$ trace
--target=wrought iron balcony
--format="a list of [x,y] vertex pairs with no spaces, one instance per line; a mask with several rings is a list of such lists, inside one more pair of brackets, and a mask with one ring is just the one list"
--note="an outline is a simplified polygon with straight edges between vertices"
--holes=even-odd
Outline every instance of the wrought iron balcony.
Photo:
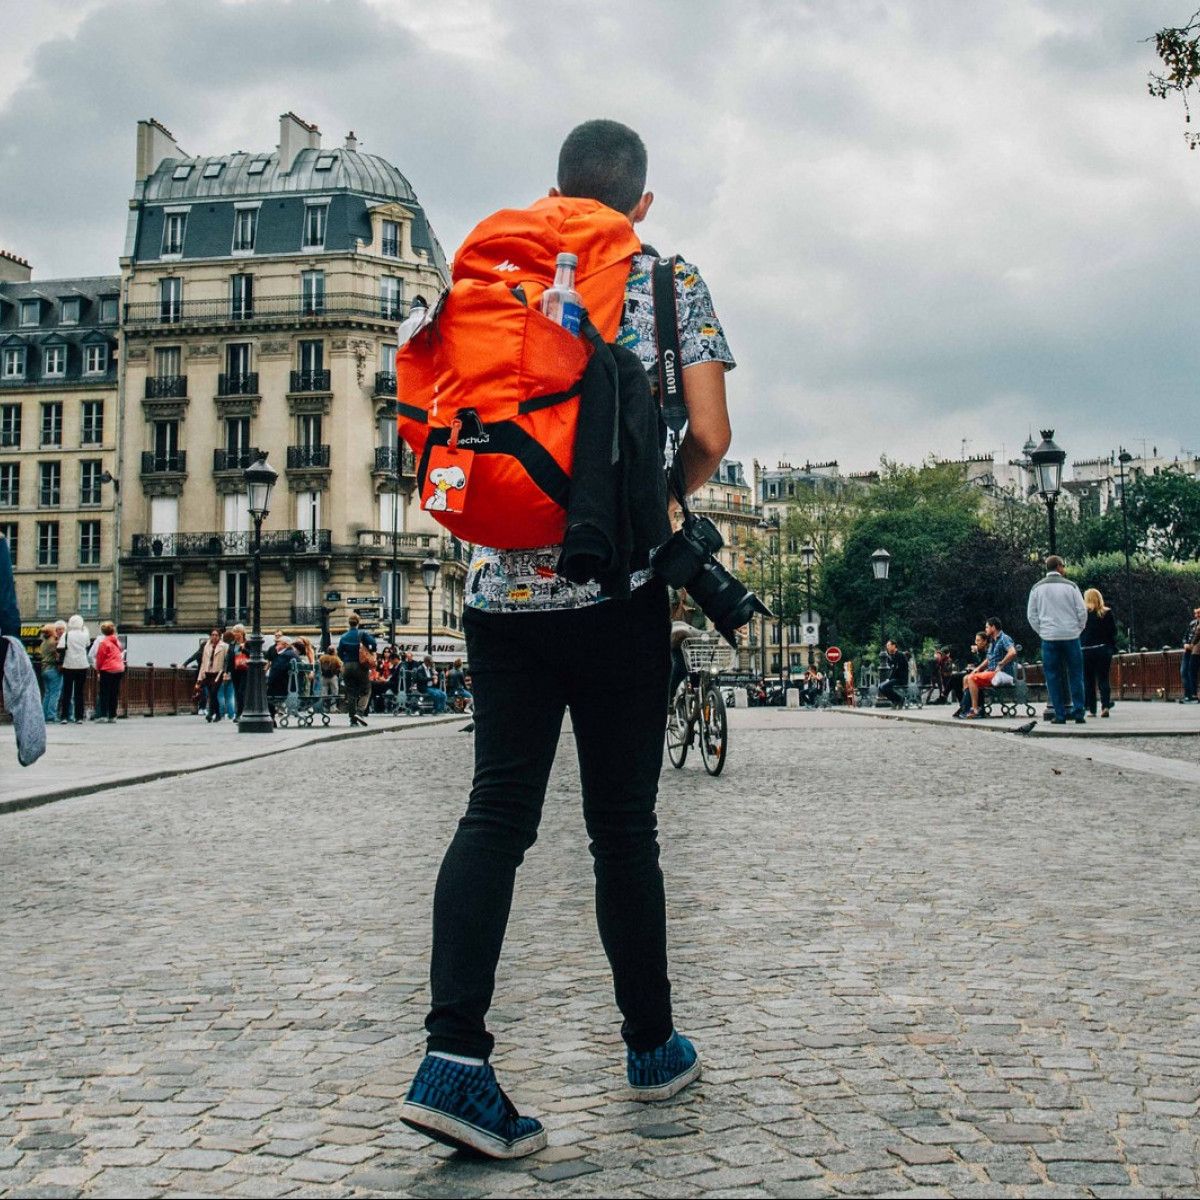
[[[130,558],[206,558],[223,557],[246,558],[252,551],[252,535],[247,532],[208,531],[191,533],[132,535]],[[330,552],[331,547],[331,530],[298,530],[265,531],[262,535],[262,553],[267,556]]]
[[381,371],[376,373],[375,377],[374,394],[378,396],[388,396],[395,399],[396,393],[396,377],[393,372]]
[[214,450],[213,472],[220,472],[244,470],[257,460],[260,452],[255,448],[248,448],[233,450],[219,448]]
[[291,609],[291,621],[293,625],[313,626],[322,627],[325,610],[322,606],[297,606],[293,605]]
[[215,623],[219,628],[225,628],[237,624],[247,624],[250,619],[250,610],[248,606],[226,607],[218,608]]
[[218,375],[218,395],[224,396],[247,395],[258,395],[259,377],[257,372],[247,372],[245,373],[223,373]]
[[141,475],[173,474],[184,473],[186,469],[186,452],[182,451],[166,454],[160,454],[154,451],[143,451],[141,457]]
[[374,471],[394,475],[398,472],[402,475],[415,476],[415,457],[411,449],[407,445],[378,447],[375,450],[375,460]]
[[330,390],[331,382],[331,372],[327,368],[318,370],[292,371],[290,375],[290,389],[291,393],[326,392]]
[[330,446],[326,444],[314,444],[312,445],[292,445],[287,447],[286,462],[286,469],[328,469],[330,465]]
[[145,382],[145,399],[174,398],[185,398],[187,394],[187,375],[172,375],[159,377],[146,377]]
[[[151,328],[169,324],[188,326],[243,324],[250,320],[260,323],[280,323],[308,319],[317,324],[332,320],[357,319],[382,320],[379,294],[340,292],[310,294],[295,293],[283,296],[253,296],[253,317],[243,316],[241,308],[232,306],[228,294],[207,299],[192,299],[170,302],[154,301],[126,304],[125,309],[125,325],[127,329]],[[392,306],[399,316],[408,313],[409,305],[404,301]]]
[[73,388],[91,385],[113,384],[116,380],[116,366],[114,361],[104,372],[84,372],[78,369],[73,369],[63,374],[35,377],[28,373],[17,376],[0,376],[0,387],[36,387],[61,388],[69,386]]
[[156,626],[173,625],[176,620],[176,609],[172,607],[149,607],[144,610],[144,624]]

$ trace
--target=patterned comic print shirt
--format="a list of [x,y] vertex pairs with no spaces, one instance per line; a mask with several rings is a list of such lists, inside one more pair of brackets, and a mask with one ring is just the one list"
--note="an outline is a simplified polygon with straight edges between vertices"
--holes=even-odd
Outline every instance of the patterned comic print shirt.
[[[504,551],[475,547],[465,586],[465,606],[481,610],[506,613],[556,611],[586,607],[603,601],[598,584],[577,585],[555,574],[562,546],[556,545],[527,550]],[[675,289],[683,367],[709,361],[723,362],[731,370],[735,365],[722,327],[714,309],[710,292],[696,267],[679,259],[675,269]],[[657,373],[657,351],[651,278],[654,256],[646,254],[634,256],[626,288],[624,316],[615,342],[636,354],[654,379]],[[650,579],[650,571],[638,571],[631,577],[631,585],[636,588]]]

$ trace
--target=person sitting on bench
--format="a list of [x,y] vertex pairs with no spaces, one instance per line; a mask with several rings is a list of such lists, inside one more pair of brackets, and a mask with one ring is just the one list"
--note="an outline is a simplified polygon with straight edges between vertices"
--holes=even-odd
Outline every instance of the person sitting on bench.
[[993,617],[986,620],[985,629],[988,639],[987,661],[984,670],[975,672],[967,677],[966,683],[970,696],[970,710],[966,714],[966,719],[976,719],[982,715],[980,692],[986,688],[1013,684],[1014,677],[1004,669],[1017,658],[1017,650],[1012,638],[1003,631],[999,618]]

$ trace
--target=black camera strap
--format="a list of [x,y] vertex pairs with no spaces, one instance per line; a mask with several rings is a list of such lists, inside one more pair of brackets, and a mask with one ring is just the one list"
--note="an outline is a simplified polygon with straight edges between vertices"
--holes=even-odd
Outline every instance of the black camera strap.
[[688,415],[684,395],[683,372],[674,281],[677,257],[658,257],[654,264],[651,276],[657,350],[659,400],[667,426],[675,436],[680,434],[687,422]]

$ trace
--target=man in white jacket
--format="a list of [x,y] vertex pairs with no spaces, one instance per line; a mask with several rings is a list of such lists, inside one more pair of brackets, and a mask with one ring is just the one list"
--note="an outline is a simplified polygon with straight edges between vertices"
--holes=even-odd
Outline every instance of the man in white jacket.
[[1084,725],[1084,683],[1081,635],[1086,624],[1087,612],[1081,592],[1077,585],[1065,577],[1063,560],[1055,554],[1045,560],[1047,575],[1033,586],[1028,599],[1027,620],[1042,641],[1042,659],[1049,701],[1054,713],[1053,724],[1065,724],[1068,699],[1075,723]]

